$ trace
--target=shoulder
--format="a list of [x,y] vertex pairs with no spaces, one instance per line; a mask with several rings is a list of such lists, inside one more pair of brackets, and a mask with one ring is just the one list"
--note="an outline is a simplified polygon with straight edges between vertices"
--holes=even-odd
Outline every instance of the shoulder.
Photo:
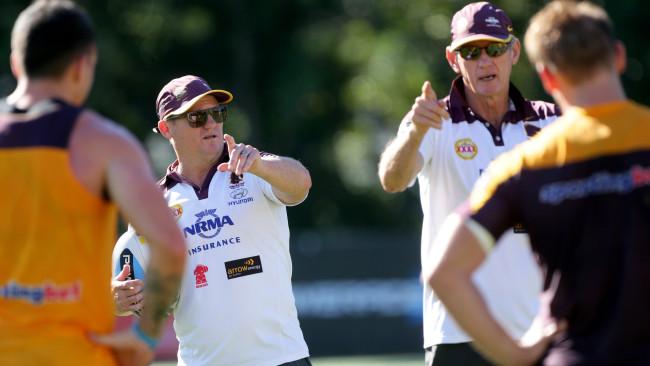
[[80,115],[78,121],[73,137],[79,144],[96,151],[100,150],[113,156],[127,155],[143,151],[138,141],[127,129],[111,120],[91,110],[83,110]]

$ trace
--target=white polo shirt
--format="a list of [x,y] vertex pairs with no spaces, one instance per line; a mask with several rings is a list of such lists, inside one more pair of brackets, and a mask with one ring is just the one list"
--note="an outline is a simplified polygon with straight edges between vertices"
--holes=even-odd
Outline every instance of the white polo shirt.
[[285,205],[275,196],[269,183],[252,174],[245,173],[241,180],[228,173],[216,172],[216,163],[202,187],[195,187],[173,172],[175,165],[171,165],[169,174],[161,181],[168,204],[176,216],[180,227],[186,237],[187,261],[178,301],[174,307],[174,328],[179,342],[178,365],[211,365],[274,366],[308,357],[309,353],[299,323],[291,284],[292,266],[289,250],[289,231]]
[[[447,216],[468,198],[474,183],[482,172],[496,156],[524,141],[557,118],[558,112],[553,104],[539,101],[526,101],[514,86],[510,84],[510,99],[511,109],[504,117],[500,130],[496,129],[470,109],[464,97],[464,85],[458,77],[453,83],[450,94],[444,99],[451,118],[442,122],[442,129],[430,129],[423,138],[419,150],[424,159],[424,165],[418,176],[423,217],[421,259],[423,268],[428,268],[440,247],[434,246],[434,240]],[[528,328],[537,312],[542,283],[541,275],[531,252],[527,234],[510,232],[502,237],[500,243],[476,273],[474,279],[495,317],[500,321],[513,337],[521,337]],[[424,348],[438,344],[467,342],[471,340],[453,320],[429,286],[424,285],[423,301]],[[403,121],[399,133],[405,133],[407,121]]]

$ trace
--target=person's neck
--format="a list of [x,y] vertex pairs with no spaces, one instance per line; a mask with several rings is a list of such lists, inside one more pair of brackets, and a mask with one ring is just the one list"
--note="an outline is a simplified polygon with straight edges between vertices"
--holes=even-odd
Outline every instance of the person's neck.
[[623,101],[627,100],[620,78],[616,72],[601,72],[590,77],[585,81],[577,85],[571,85],[565,82],[561,92],[559,89],[555,89],[552,94],[554,98],[562,110],[565,111],[573,107],[585,108],[601,104]]
[[497,128],[499,127],[504,116],[509,110],[509,95],[507,89],[506,92],[498,95],[490,96],[481,96],[474,93],[467,88],[466,89],[466,98],[469,106],[474,112],[484,118],[493,126]]
[[17,88],[7,97],[7,102],[19,108],[27,109],[42,100],[57,98],[73,105],[80,106],[82,103],[71,90],[64,81],[53,79],[29,79],[23,78],[18,80]]
[[222,152],[212,157],[189,158],[178,156],[179,163],[177,169],[177,173],[181,175],[185,179],[197,186],[201,186],[206,178],[209,172],[217,162]]

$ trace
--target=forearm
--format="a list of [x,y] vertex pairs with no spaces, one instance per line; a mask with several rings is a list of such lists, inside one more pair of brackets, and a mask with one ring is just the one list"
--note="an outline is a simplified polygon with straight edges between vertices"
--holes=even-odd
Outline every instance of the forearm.
[[424,135],[423,131],[410,127],[407,134],[400,134],[392,141],[388,145],[381,157],[379,165],[379,176],[383,189],[388,192],[398,192],[403,191],[416,176],[422,166],[422,158],[419,152],[419,147]]
[[148,267],[144,290],[144,302],[140,320],[140,325],[142,330],[149,335],[155,338],[159,337],[164,323],[164,319],[167,317],[170,306],[177,298],[179,291],[183,267],[177,265],[178,261],[173,259],[166,255],[152,255]]
[[520,364],[521,348],[498,323],[491,314],[479,291],[472,281],[471,277],[465,274],[447,272],[443,278],[437,277],[431,282],[435,292],[456,321],[472,339],[474,347],[496,364],[503,365],[511,365]]
[[250,172],[267,181],[273,188],[273,190],[280,200],[288,204],[299,202],[305,198],[312,184],[309,172],[300,162],[291,158],[272,155],[263,155],[256,163]]

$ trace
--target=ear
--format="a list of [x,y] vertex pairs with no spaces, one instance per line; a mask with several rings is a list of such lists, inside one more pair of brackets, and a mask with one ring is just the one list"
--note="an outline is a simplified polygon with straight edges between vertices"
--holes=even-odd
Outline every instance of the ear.
[[157,127],[161,135],[168,140],[172,138],[169,126],[169,122],[168,122],[164,120],[159,120],[157,124]]
[[627,64],[626,49],[623,43],[617,40],[615,47],[614,63],[616,69],[619,74],[623,74],[626,68]]
[[516,38],[514,38],[513,43],[511,47],[511,55],[512,63],[513,65],[517,64],[520,57],[521,51],[521,45],[520,41]]
[[555,90],[557,90],[559,81],[556,75],[547,67],[542,64],[536,64],[536,69],[542,83],[544,90],[550,95],[554,95]]
[[61,78],[68,78],[76,83],[78,83],[82,78],[84,70],[85,56],[81,55],[77,55],[67,67],[61,76]]
[[458,54],[455,52],[448,46],[447,48],[446,46],[446,58],[450,66],[455,73],[458,74],[460,73],[460,68],[457,61]]

